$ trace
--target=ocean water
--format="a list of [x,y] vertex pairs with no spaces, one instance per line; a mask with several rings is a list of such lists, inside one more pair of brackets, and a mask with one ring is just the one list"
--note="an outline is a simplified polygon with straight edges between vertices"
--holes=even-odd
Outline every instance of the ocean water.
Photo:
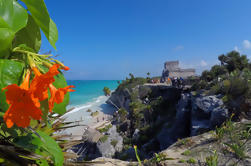
[[64,118],[68,121],[82,121],[82,124],[88,124],[90,121],[92,117],[90,116],[90,112],[87,112],[88,108],[92,110],[92,112],[97,111],[101,111],[106,114],[112,114],[116,110],[113,106],[106,104],[106,99],[107,101],[108,97],[104,96],[103,89],[105,86],[109,88],[113,91],[117,88],[118,85],[117,80],[69,80],[67,81],[68,85],[74,85],[76,91],[70,93],[70,102],[68,106],[67,107],[68,111],[69,109],[72,111],[70,111],[64,115]]
[[73,89],[77,90],[75,92],[71,92],[70,95],[70,101],[69,105],[72,106],[77,106],[85,104],[89,102],[95,102],[100,96],[104,96],[103,89],[105,86],[111,89],[111,90],[115,90],[116,89],[118,85],[117,80],[69,80],[67,81],[68,85],[73,85],[76,87]]

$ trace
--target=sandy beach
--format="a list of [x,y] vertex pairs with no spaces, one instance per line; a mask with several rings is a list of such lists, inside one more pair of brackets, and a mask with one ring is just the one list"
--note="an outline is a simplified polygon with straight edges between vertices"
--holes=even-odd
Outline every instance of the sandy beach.
[[[71,109],[71,110],[61,117],[63,118],[65,122],[73,122],[70,126],[77,125],[76,127],[68,128],[61,131],[60,130],[60,134],[64,134],[69,135],[71,140],[81,140],[85,130],[89,128],[94,129],[110,124],[110,120],[112,119],[113,112],[117,109],[110,105],[106,104],[106,100],[109,98],[105,96],[99,96],[94,102],[90,102],[85,104],[81,106],[76,106],[73,108],[68,108]],[[91,115],[92,113],[97,111],[96,115]]]

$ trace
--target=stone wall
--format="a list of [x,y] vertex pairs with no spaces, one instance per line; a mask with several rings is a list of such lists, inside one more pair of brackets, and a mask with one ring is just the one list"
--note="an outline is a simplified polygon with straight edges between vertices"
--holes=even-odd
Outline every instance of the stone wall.
[[167,61],[166,63],[165,61],[164,67],[164,71],[163,69],[162,75],[161,82],[165,82],[166,81],[168,77],[179,77],[186,78],[190,76],[195,76],[195,69],[183,69],[179,68],[179,61]]
[[169,72],[169,77],[179,77],[186,78],[190,76],[194,76],[195,74],[195,70],[191,69],[183,69],[185,70],[170,71]]

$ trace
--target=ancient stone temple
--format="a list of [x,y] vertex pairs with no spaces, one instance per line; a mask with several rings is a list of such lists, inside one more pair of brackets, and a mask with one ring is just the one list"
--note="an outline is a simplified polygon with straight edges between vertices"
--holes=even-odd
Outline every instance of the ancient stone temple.
[[186,78],[190,76],[194,76],[195,74],[195,69],[183,69],[179,68],[179,61],[167,61],[166,63],[165,61],[164,67],[164,71],[163,69],[162,75],[161,82],[165,82],[167,78],[168,77],[172,77],[172,78],[176,77],[180,78],[178,77]]

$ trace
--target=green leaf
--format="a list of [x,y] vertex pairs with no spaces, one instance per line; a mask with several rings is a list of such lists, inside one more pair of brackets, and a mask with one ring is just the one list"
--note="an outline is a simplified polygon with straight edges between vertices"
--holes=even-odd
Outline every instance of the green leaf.
[[32,17],[29,14],[27,26],[16,33],[15,38],[13,42],[13,47],[16,47],[22,44],[24,44],[29,47],[36,51],[37,53],[40,49],[41,43],[41,36],[40,29]]
[[48,160],[42,159],[38,160],[35,162],[40,166],[49,166],[48,162],[46,161]]
[[54,165],[57,166],[62,166],[64,161],[63,153],[61,149],[55,140],[43,132],[41,131],[37,131],[37,132],[40,136],[42,139],[43,143],[43,147],[51,154],[52,158],[53,162],[54,160]]
[[[56,113],[60,114],[61,115],[65,113],[66,111],[66,107],[69,103],[69,93],[67,93],[64,97],[64,98],[63,102],[59,104],[55,103],[53,111]],[[67,83],[62,73],[58,74],[58,75],[53,78],[55,78],[55,82],[52,84],[57,88],[62,88],[67,86]]]
[[19,137],[14,140],[14,144],[25,149],[29,151],[34,152],[39,155],[43,156],[43,158],[41,158],[39,164],[41,164],[42,165],[47,163],[45,159],[48,159],[48,157],[52,160],[55,166],[62,166],[63,164],[64,159],[62,150],[61,149],[55,140],[48,135],[41,131],[35,131],[37,132],[36,134],[32,134],[30,133],[25,136],[23,136]]
[[5,112],[8,108],[9,107],[7,103],[6,102],[5,92],[1,90],[5,87],[8,85],[13,84],[18,84],[21,82],[23,73],[24,65],[23,63],[16,61],[5,59],[0,59],[0,110],[4,111]]
[[45,0],[22,0],[26,5],[32,16],[37,24],[42,30],[47,38],[51,45],[56,49],[56,48],[55,44],[58,39],[58,31],[56,25],[50,17],[45,4],[44,1]]
[[27,25],[28,15],[26,10],[15,0],[0,0],[0,28],[8,28],[12,30],[15,33]]
[[12,41],[14,37],[14,32],[9,29],[5,28],[0,28],[0,58],[8,57],[9,55],[12,42]]

